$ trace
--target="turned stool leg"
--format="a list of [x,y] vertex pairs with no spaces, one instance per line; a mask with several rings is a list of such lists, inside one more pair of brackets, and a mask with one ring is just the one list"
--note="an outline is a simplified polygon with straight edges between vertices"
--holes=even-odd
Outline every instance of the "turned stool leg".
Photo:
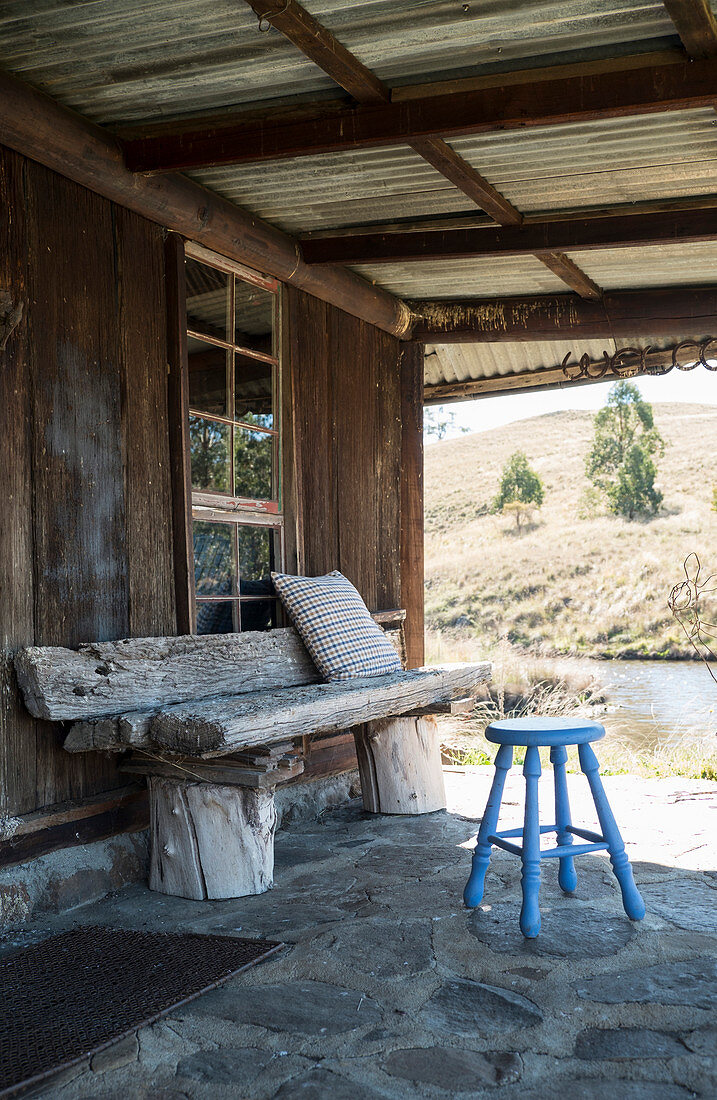
[[630,919],[639,920],[645,916],[645,904],[635,884],[631,867],[625,851],[625,846],[605,793],[599,774],[599,763],[590,745],[586,743],[579,745],[579,755],[581,767],[588,780],[603,835],[608,846],[609,857],[616,877],[620,886],[625,911]]
[[526,793],[523,838],[522,871],[521,881],[523,900],[520,917],[520,928],[525,938],[533,938],[538,935],[541,923],[539,904],[540,870],[540,836],[538,790],[538,783],[541,772],[541,766],[538,747],[527,747],[523,769],[526,783]]
[[498,750],[495,761],[495,773],[490,793],[477,837],[477,841],[472,860],[472,869],[462,897],[467,908],[476,908],[483,898],[485,876],[490,860],[492,846],[488,838],[496,832],[505,780],[513,760],[513,746],[501,745]]
[[[572,844],[573,838],[568,828],[572,825],[567,785],[566,766],[568,756],[564,746],[551,747],[550,754],[550,759],[553,766],[555,791],[555,817],[557,833],[557,844],[562,845]],[[575,891],[577,884],[577,877],[572,855],[559,858],[559,871],[558,880],[560,888],[566,893],[571,893]]]

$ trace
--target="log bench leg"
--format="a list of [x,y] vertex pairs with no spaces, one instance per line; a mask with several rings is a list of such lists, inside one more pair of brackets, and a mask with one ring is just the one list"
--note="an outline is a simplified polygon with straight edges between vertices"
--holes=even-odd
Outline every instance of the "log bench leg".
[[364,806],[367,811],[390,814],[422,814],[445,808],[446,799],[436,718],[428,717],[407,717],[371,722],[355,728],[354,732]]
[[275,823],[274,789],[215,785],[205,782],[190,782],[149,776],[151,851],[149,885],[151,890],[196,900],[233,898],[262,893],[271,887],[273,880]]

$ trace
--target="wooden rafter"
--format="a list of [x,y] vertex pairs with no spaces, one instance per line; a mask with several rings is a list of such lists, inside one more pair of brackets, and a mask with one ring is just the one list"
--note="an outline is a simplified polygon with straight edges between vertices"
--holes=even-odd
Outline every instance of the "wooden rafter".
[[0,72],[0,143],[34,160],[138,214],[260,272],[274,276],[400,337],[407,335],[412,319],[408,308],[394,296],[348,272],[334,272],[317,279],[301,258],[298,242],[267,223],[186,178],[171,176],[153,180],[139,179],[127,170],[116,141],[108,132],[22,82]]
[[[245,0],[258,17],[269,22],[360,104],[387,104],[391,102],[391,89],[344,47],[329,30],[319,23],[295,0]],[[500,225],[516,225],[522,223],[522,214],[440,136],[428,136],[409,143],[413,150]],[[568,286],[584,297],[600,297],[601,290],[571,261],[557,254],[549,257],[538,257]]]
[[583,300],[571,294],[526,296],[510,298],[464,299],[449,301],[415,301],[409,304],[418,318],[413,330],[413,340],[426,343],[492,343],[506,341],[532,341],[646,336],[682,338],[687,334],[697,338],[717,332],[717,286],[702,287],[672,287],[646,290],[606,291],[600,301]]
[[717,58],[717,23],[710,4],[710,0],[662,0],[688,55],[695,59]]
[[631,213],[586,215],[582,213],[554,218],[526,219],[520,226],[458,228],[395,232],[345,233],[307,239],[302,242],[303,259],[309,264],[332,264],[387,263],[455,258],[538,255],[551,257],[553,253],[676,243],[692,243],[717,239],[717,206],[671,209],[667,203],[665,209]]
[[708,106],[717,104],[717,68],[709,60],[636,66],[615,72],[560,76],[556,69],[550,77],[518,84],[510,82],[459,92],[449,92],[379,105],[346,106],[345,102],[325,103],[304,109],[277,108],[260,116],[192,120],[165,128],[155,126],[151,135],[124,141],[128,167],[137,172],[162,172],[232,163],[254,163],[354,149],[405,144],[427,136],[447,137],[548,125],[557,125]]
[[390,89],[341,44],[328,30],[319,23],[295,0],[244,0],[262,21],[269,22],[359,103],[378,104],[390,102]]

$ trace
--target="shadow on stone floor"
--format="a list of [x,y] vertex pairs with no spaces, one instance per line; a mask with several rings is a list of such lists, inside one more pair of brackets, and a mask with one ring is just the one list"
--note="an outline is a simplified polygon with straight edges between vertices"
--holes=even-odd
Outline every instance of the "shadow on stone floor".
[[494,1097],[498,1100],[549,1100],[564,1094],[572,1100],[678,1100],[717,1095],[715,1011],[717,1007],[717,893],[714,876],[641,858],[639,837],[633,846],[635,872],[649,909],[645,921],[635,925],[625,917],[608,861],[600,855],[578,858],[578,893],[567,898],[557,887],[557,867],[544,867],[541,897],[543,924],[539,939],[525,942],[518,929],[520,867],[507,853],[497,853],[488,872],[483,906],[468,913],[460,900],[472,853],[465,846],[477,823],[458,814],[440,813],[413,818],[373,818],[355,804],[277,837],[277,886],[265,895],[225,902],[197,903],[157,895],[137,886],[64,918],[64,924],[81,922],[283,939],[287,946],[279,956],[140,1031],[135,1046],[71,1075],[41,1095],[58,1100],[108,1098],[285,1100],[296,1096],[308,1100],[446,1100],[447,1096]]

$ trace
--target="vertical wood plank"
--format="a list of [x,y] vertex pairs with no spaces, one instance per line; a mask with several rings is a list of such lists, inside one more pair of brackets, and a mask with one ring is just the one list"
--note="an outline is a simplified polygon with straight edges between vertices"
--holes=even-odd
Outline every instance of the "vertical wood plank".
[[184,242],[177,234],[169,234],[165,244],[165,286],[167,329],[169,442],[173,524],[173,547],[175,587],[176,620],[179,633],[193,633],[196,628],[193,549],[191,507],[191,466],[189,444],[189,392],[186,323],[186,287],[184,269]]
[[133,636],[166,636],[176,632],[172,528],[172,509],[167,402],[167,332],[164,287],[164,246],[160,228],[119,207],[114,211],[119,295],[119,330],[122,382],[122,419],[125,454],[126,542],[129,606],[129,633]]
[[407,614],[405,629],[408,668],[419,667],[424,663],[424,501],[423,474],[423,375],[424,349],[421,344],[403,345],[401,352],[401,414],[402,430],[401,453],[401,510],[400,543],[401,603]]
[[[80,642],[126,636],[129,628],[121,419],[121,396],[114,240],[110,203],[33,163],[28,162],[29,199],[28,256],[30,367],[33,389],[33,440],[35,608],[35,639],[39,645],[76,645]],[[102,760],[75,760],[61,749],[58,729],[38,727],[38,807],[119,785],[115,765]]]
[[280,291],[281,389],[282,486],[282,506],[284,514],[284,566],[287,572],[303,575],[305,570],[302,465],[300,458],[296,428],[297,408],[297,383],[294,376],[295,363],[292,354],[291,340],[292,308],[289,288],[283,286]]
[[337,478],[334,424],[332,411],[334,398],[331,359],[336,350],[329,346],[329,308],[326,303],[292,289],[288,290],[291,331],[290,346],[294,387],[294,427],[302,484],[304,547],[304,571],[310,575],[319,575],[339,567],[337,507]]
[[387,334],[373,330],[376,343],[376,360],[379,366],[377,458],[378,536],[376,564],[377,584],[377,609],[388,609],[401,606],[400,553],[401,497],[401,452],[402,448],[400,342]]
[[0,351],[0,408],[2,415],[2,431],[0,435],[0,483],[4,500],[0,534],[0,816],[26,813],[36,808],[36,724],[20,702],[11,661],[17,649],[34,642],[33,605],[30,416],[30,389],[28,377],[28,299],[26,282],[25,229],[21,215],[26,201],[22,158],[0,146],[0,209],[8,214],[0,217],[0,291],[8,292],[13,303],[24,302],[24,318],[10,336],[4,351]]
[[337,489],[340,569],[354,584],[371,610],[377,610],[378,499],[380,491],[377,450],[379,385],[373,328],[337,310],[332,310],[330,321],[331,360],[334,373],[334,409],[337,445]]

